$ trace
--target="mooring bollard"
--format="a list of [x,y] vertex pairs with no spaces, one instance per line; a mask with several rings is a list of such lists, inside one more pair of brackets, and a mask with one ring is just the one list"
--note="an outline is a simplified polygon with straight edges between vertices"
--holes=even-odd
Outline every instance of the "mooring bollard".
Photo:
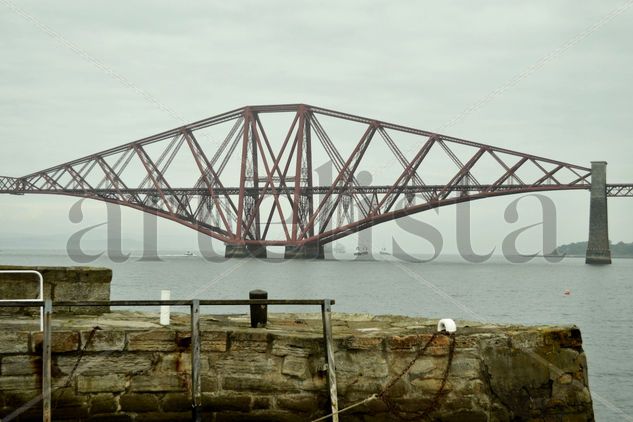
[[[256,305],[250,304],[251,328],[256,328],[259,326],[265,326],[267,322],[267,305]],[[256,289],[249,292],[249,299],[268,299],[268,293],[263,290]]]

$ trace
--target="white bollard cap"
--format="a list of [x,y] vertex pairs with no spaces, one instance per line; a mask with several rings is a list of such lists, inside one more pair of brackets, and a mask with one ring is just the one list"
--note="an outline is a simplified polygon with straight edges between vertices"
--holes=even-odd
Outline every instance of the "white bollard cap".
[[456,332],[457,328],[455,321],[451,319],[445,318],[447,319],[442,319],[438,321],[437,330],[438,332],[445,331],[449,333],[453,333]]

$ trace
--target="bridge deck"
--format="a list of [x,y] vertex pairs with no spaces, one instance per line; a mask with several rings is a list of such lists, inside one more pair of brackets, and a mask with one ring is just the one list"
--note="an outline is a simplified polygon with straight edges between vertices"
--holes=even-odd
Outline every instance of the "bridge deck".
[[[18,195],[35,193],[44,194],[54,194],[83,195],[87,193],[96,196],[107,196],[111,194],[132,194],[159,195],[158,189],[153,188],[132,188],[115,190],[111,189],[39,189],[35,190],[23,189],[13,189],[10,183],[0,183],[0,194],[14,194]],[[544,184],[539,186],[527,187],[523,185],[461,185],[453,188],[453,192],[479,193],[512,191],[521,192],[555,190],[589,190],[591,185],[564,185]],[[392,189],[392,185],[378,185],[374,186],[341,186],[335,187],[325,186],[301,187],[299,191],[303,194],[325,194],[332,188],[336,193],[353,194],[386,194]],[[607,184],[607,196],[614,197],[633,197],[633,184]],[[428,193],[432,194],[440,192],[444,189],[446,185],[425,185],[423,186],[408,186],[402,187],[402,193]],[[209,196],[208,188],[172,188],[171,192],[177,195],[200,196]],[[217,195],[237,195],[241,192],[239,187],[218,187],[213,190]],[[262,187],[256,188],[244,188],[247,195],[273,194],[271,189]],[[276,186],[275,190],[279,193],[285,195],[293,195],[295,191],[294,187]]]

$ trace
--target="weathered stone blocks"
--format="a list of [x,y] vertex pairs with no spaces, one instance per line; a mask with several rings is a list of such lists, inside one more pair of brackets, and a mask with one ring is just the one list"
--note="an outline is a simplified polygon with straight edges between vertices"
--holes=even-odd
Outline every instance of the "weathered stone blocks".
[[96,375],[81,375],[77,377],[77,391],[80,393],[90,393],[113,392],[120,392],[125,390],[126,384],[126,380],[123,375],[113,374],[109,374]]
[[[76,373],[85,374],[104,373],[104,368],[107,368],[108,373],[123,374],[132,374],[149,371],[159,357],[146,353],[137,353],[133,354],[125,353],[105,353],[103,354],[84,354],[76,370]],[[78,355],[69,355],[65,354],[54,358],[55,366],[62,374],[67,375],[72,371],[76,364],[78,359]]]
[[308,370],[308,359],[305,357],[290,355],[284,356],[282,367],[282,374],[291,376],[299,378],[303,378],[306,374]]
[[41,358],[37,356],[21,355],[9,355],[1,358],[0,367],[0,373],[2,376],[25,375],[30,375],[34,373],[37,373],[42,364]]
[[188,389],[188,380],[186,376],[164,375],[160,375],[144,375],[132,376],[130,384],[130,390],[134,392],[165,392],[182,391]]
[[98,414],[109,413],[114,413],[118,408],[118,397],[113,394],[107,393],[102,393],[91,396],[90,403],[90,414],[94,415]]
[[176,412],[187,411],[191,409],[191,393],[166,393],[162,398],[161,403],[161,407],[164,411],[169,412]]
[[[110,299],[110,285],[112,277],[112,270],[105,268],[81,267],[34,267],[1,265],[0,270],[35,270],[40,272],[44,280],[44,298],[50,298],[54,301],[97,301]],[[39,282],[36,275],[30,274],[0,274],[0,299],[15,299],[36,298],[39,294]],[[54,307],[54,314],[101,314],[109,311],[109,307]],[[39,314],[39,310],[34,308],[0,308],[0,314],[25,314],[32,315]]]
[[159,409],[159,400],[157,396],[150,394],[141,394],[132,393],[128,394],[121,395],[120,402],[121,410],[125,411],[141,413],[142,412],[154,412]]
[[176,335],[174,331],[166,329],[160,329],[158,330],[141,331],[139,332],[127,333],[127,349],[130,351],[157,351],[168,352],[177,350]]
[[[334,347],[340,407],[348,406],[375,394],[382,396],[352,410],[344,419],[363,421],[397,420],[397,415],[413,420],[430,411],[429,419],[442,421],[479,420],[591,421],[593,417],[587,381],[587,364],[578,330],[574,328],[466,327],[454,339],[456,347],[454,354],[450,355],[453,338],[442,334],[433,336],[434,324],[413,323],[412,319],[378,317],[367,321],[356,321],[349,326],[344,318],[334,323]],[[73,318],[81,324],[69,329],[70,321],[53,335],[53,374],[56,385],[69,384],[58,403],[60,417],[77,420],[188,420],[191,416],[191,338],[188,318],[175,315],[169,328],[157,326],[155,315],[125,329],[119,317],[100,318],[100,326],[86,347],[91,331],[84,318]],[[201,373],[204,415],[212,420],[311,420],[328,412],[328,386],[320,321],[306,319],[304,314],[300,319],[288,315],[282,322],[270,317],[267,328],[249,329],[247,320],[236,318],[230,324],[220,317],[203,319]],[[40,334],[15,330],[0,333],[0,337],[14,342],[2,346],[0,353],[0,418],[39,392],[41,380]],[[382,327],[368,335],[363,329]],[[139,319],[140,313],[120,315]],[[438,403],[433,400],[443,387]],[[424,352],[418,351],[431,341]]]
[[[53,353],[60,353],[73,352],[78,350],[80,341],[80,336],[78,332],[68,331],[53,331],[51,334],[51,349]],[[34,332],[31,337],[31,347],[33,352],[37,353],[41,353],[42,341],[43,336],[41,332]]]
[[18,332],[14,331],[2,330],[0,333],[0,353],[24,353],[28,352],[29,348],[29,332]]
[[244,351],[266,353],[268,346],[268,333],[261,329],[256,329],[250,332],[245,331],[231,332],[229,338],[230,349],[233,351]]
[[95,331],[83,331],[80,333],[81,341],[81,349],[85,349],[87,351],[122,351],[125,347],[126,336],[125,331],[97,330]]
[[14,376],[10,375],[4,376],[4,375],[0,377],[0,391],[23,390],[30,390],[39,389],[40,385],[38,377],[31,375],[26,375]]

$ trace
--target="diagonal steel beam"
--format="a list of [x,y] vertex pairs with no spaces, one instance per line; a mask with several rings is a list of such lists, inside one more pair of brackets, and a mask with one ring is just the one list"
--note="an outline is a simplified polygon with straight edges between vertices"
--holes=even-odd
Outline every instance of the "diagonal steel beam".
[[431,137],[423,145],[412,161],[408,164],[395,182],[390,190],[377,205],[377,211],[379,212],[388,200],[385,212],[389,211],[393,206],[409,181],[416,172],[418,168],[426,157],[434,144],[437,138]]
[[[528,161],[528,157],[524,157],[518,161],[515,165],[509,168],[503,164],[506,168],[506,172],[492,184],[489,191],[493,191],[497,189],[501,185],[509,178],[513,176],[523,184],[524,184],[515,174],[518,169],[526,162]],[[494,153],[493,154],[494,157]]]
[[[187,142],[194,159],[203,178],[211,198],[214,203],[227,232],[231,233],[230,225],[223,211],[218,197],[214,189],[216,183],[222,186],[218,178],[212,181],[208,179],[208,173],[215,175],[215,173],[208,160],[194,136],[192,132],[187,130],[183,135]],[[225,196],[230,199],[228,195]]]
[[[155,164],[141,145],[135,145],[133,148],[150,176],[153,183],[170,214],[174,215],[178,215],[180,210],[181,210],[189,215],[184,216],[191,220],[193,219],[193,215],[189,206],[182,203],[180,198],[174,194],[169,184],[157,168]],[[167,198],[165,191],[166,191],[173,197],[177,204],[177,208],[175,211],[171,203]]]
[[[360,161],[362,158],[376,130],[375,124],[370,124],[367,128],[338,175],[332,186],[323,199],[307,225],[301,233],[299,238],[305,237],[306,233],[309,228],[314,228],[314,222],[328,200],[332,195],[334,189],[341,181],[344,187],[348,186]],[[340,193],[335,200],[335,204],[333,205],[323,221],[322,228],[324,230],[332,216],[333,211],[340,200]]]
[[485,147],[481,147],[471,158],[458,172],[440,192],[437,196],[441,199],[445,199],[453,190],[459,181],[465,176],[469,173],[472,168],[476,163],[483,155],[487,149]]

